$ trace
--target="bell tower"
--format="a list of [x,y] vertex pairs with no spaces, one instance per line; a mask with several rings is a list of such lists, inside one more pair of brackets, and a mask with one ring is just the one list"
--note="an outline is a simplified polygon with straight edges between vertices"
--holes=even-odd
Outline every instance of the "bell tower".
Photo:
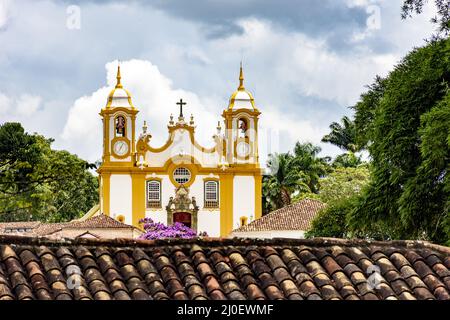
[[[131,212],[139,212],[132,199],[136,186],[144,188],[144,181],[142,177],[137,178],[130,173],[135,165],[135,155],[136,151],[135,136],[135,122],[138,111],[134,106],[132,102],[130,93],[122,86],[120,64],[117,68],[116,84],[109,94],[107,100],[106,106],[100,110],[100,116],[102,117],[103,129],[103,146],[102,165],[98,168],[99,178],[100,206],[100,212],[107,215],[129,224],[139,225]],[[144,190],[140,191],[144,195]]]
[[100,112],[103,122],[103,148],[102,165],[115,165],[119,164],[122,166],[126,163],[132,166],[134,165],[135,143],[135,122],[138,111],[132,103],[131,96],[128,90],[124,89],[121,81],[120,64],[117,70],[117,80],[115,88],[111,91],[108,97],[106,106]]
[[255,105],[253,95],[244,88],[244,78],[242,62],[240,68],[239,81],[239,85],[236,91],[231,95],[228,108],[224,111],[222,115],[224,119],[226,129],[225,136],[227,143],[227,162],[234,165],[249,164],[259,166],[258,145],[258,121],[260,112]]

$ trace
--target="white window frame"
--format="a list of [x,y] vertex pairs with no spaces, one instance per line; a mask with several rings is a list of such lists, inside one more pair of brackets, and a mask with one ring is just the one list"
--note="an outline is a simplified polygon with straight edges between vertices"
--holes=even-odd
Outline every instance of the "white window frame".
[[[204,207],[207,208],[218,208],[219,206],[219,182],[214,180],[206,180],[208,181],[204,181]],[[213,186],[214,184],[215,191],[208,190],[208,186]],[[215,195],[212,198],[211,195]]]
[[[161,206],[161,193],[162,195],[161,188],[161,181],[157,180],[147,180],[146,185],[146,198],[147,208],[160,208]],[[157,186],[158,186],[158,190],[150,190],[150,185]],[[151,195],[155,196],[157,193],[158,197],[156,199],[156,197],[151,199],[150,197]]]

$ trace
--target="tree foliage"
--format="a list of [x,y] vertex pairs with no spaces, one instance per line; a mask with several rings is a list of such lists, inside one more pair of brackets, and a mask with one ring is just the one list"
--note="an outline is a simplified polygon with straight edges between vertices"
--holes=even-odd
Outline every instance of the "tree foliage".
[[321,148],[310,143],[301,143],[297,142],[291,155],[291,152],[269,155],[267,166],[269,174],[263,177],[263,211],[266,213],[283,207],[291,204],[294,195],[297,199],[300,194],[318,193],[319,179],[328,172],[329,167],[328,163],[329,159],[318,157]]
[[278,209],[290,204],[292,195],[295,192],[309,192],[310,190],[308,186],[305,182],[306,176],[295,163],[295,159],[289,152],[287,153],[269,155],[267,166],[270,174],[263,177],[263,185],[264,209],[265,213]]
[[346,218],[355,205],[355,197],[350,197],[331,203],[326,207],[320,211],[311,223],[311,229],[307,231],[306,236],[307,238],[316,237],[329,237],[344,238],[349,236]]
[[362,191],[368,183],[370,178],[370,173],[366,166],[362,166],[357,168],[338,168],[320,180],[320,184],[319,199],[327,204],[325,208],[321,210],[311,223],[311,228],[306,235],[308,237],[336,237],[343,238],[353,235],[349,232],[348,223],[348,217],[356,205],[358,198]]
[[332,163],[332,167],[337,168],[355,168],[359,166],[363,165],[363,161],[362,161],[360,156],[356,156],[353,152],[346,152],[348,153],[341,154],[335,157],[335,158]]
[[293,166],[297,168],[305,175],[305,182],[311,192],[317,193],[319,188],[319,179],[326,174],[329,170],[329,166],[328,162],[330,161],[330,157],[320,157],[319,154],[321,152],[321,148],[310,143],[303,143],[297,142],[294,148],[294,159]]
[[358,168],[338,168],[325,177],[320,182],[320,187],[319,196],[320,200],[326,203],[332,203],[347,199],[359,195],[368,183],[370,178],[369,170],[365,167],[360,167]]
[[354,152],[361,150],[361,146],[357,143],[355,125],[351,119],[346,116],[344,116],[341,121],[342,123],[333,122],[329,127],[330,127],[331,132],[322,138],[322,142],[327,142],[347,151]]
[[[437,10],[436,16],[430,21],[438,25],[439,30],[438,30],[440,34],[447,35],[450,33],[450,0],[434,0],[435,6]],[[402,18],[405,19],[412,16],[413,13],[417,14],[421,14],[423,10],[424,6],[427,2],[426,0],[404,0],[402,7]]]
[[69,220],[78,217],[87,211],[98,202],[98,180],[88,170],[93,166],[66,151],[51,150],[52,139],[48,139],[36,134],[31,135],[25,132],[20,123],[6,123],[0,126],[0,221],[36,220],[56,222]]
[[448,202],[450,197],[448,184],[449,158],[449,91],[448,87],[450,80],[450,39],[429,42],[425,47],[416,49],[406,56],[385,79],[378,78],[355,106],[355,122],[358,134],[362,140],[368,142],[368,147],[372,160],[371,181],[349,218],[349,226],[353,231],[363,234],[371,234],[375,232],[385,232],[384,237],[393,238],[418,238],[441,242],[450,240]]

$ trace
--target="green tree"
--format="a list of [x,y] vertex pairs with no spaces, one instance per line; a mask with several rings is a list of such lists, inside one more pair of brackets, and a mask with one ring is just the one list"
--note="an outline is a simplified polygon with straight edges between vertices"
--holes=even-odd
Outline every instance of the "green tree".
[[[438,24],[439,31],[441,34],[448,35],[450,32],[450,0],[434,0],[435,5],[437,10],[437,15],[431,19],[432,22]],[[402,18],[405,19],[412,16],[413,13],[420,14],[423,10],[423,6],[428,2],[423,0],[404,0],[402,7]]]
[[36,134],[31,135],[25,132],[20,123],[6,123],[0,126],[0,221],[38,220],[47,221],[66,221],[80,216],[98,202],[98,181],[88,170],[93,168],[93,166],[66,151],[57,151],[51,149],[52,140]]
[[320,187],[319,196],[320,200],[326,203],[331,203],[357,196],[361,193],[364,187],[368,184],[370,177],[370,171],[365,167],[361,167],[357,168],[338,168],[322,179],[320,181]]
[[332,163],[332,167],[337,168],[355,168],[363,164],[363,161],[362,161],[360,156],[356,156],[353,152],[346,152],[348,153],[341,154],[337,156],[336,157],[333,161]]
[[348,237],[354,235],[349,231],[347,218],[355,207],[359,196],[367,185],[370,178],[370,173],[367,167],[361,166],[357,168],[347,167],[349,168],[338,168],[320,180],[320,190],[318,196],[319,199],[327,204],[326,208],[322,209],[312,221],[311,228],[306,235],[308,237]]
[[341,121],[342,123],[333,122],[330,126],[331,132],[322,138],[322,142],[327,142],[337,146],[342,149],[353,152],[353,153],[361,150],[361,147],[357,144],[355,125],[351,119],[346,116],[344,116]]
[[[448,176],[449,169],[448,88],[450,80],[450,39],[432,41],[425,47],[416,49],[406,56],[385,79],[378,79],[355,107],[355,121],[358,133],[363,135],[362,139],[370,143],[368,147],[372,159],[371,181],[349,217],[349,226],[353,232],[361,234],[380,234],[384,237],[393,238],[418,238],[441,242],[445,242],[450,240],[448,202],[449,197]],[[367,127],[363,130],[359,130],[363,123]]]
[[[447,94],[441,101],[428,112],[421,116],[421,126],[419,130],[420,140],[420,149],[422,161],[416,170],[416,174],[408,180],[399,200],[399,210],[403,224],[408,228],[407,232],[415,238],[420,238],[423,234],[432,239],[445,239],[450,245],[450,216],[449,212],[450,204],[450,179],[449,175],[450,167],[450,90],[447,89]],[[428,201],[423,202],[424,198]]]
[[305,194],[309,195],[313,193],[317,193],[319,188],[319,180],[329,171],[328,158],[318,157],[321,148],[310,143],[301,143],[297,142],[292,155],[290,152],[281,154],[269,155],[267,166],[270,173],[263,178],[263,209],[264,213],[284,207],[292,202],[303,198]]
[[303,173],[304,177],[304,181],[308,187],[311,192],[317,193],[319,188],[319,179],[325,175],[330,169],[328,163],[330,159],[327,157],[320,157],[317,155],[321,152],[321,148],[310,143],[303,143],[297,142],[294,148],[294,158],[292,162],[292,166],[297,170]]
[[263,177],[263,196],[265,199],[265,213],[278,209],[290,204],[292,195],[295,192],[309,192],[310,190],[305,182],[306,176],[295,163],[295,158],[289,153],[283,153],[279,154],[269,155],[269,159],[267,165],[270,174]]
[[311,223],[311,229],[307,231],[306,236],[307,238],[316,237],[329,237],[344,238],[349,236],[346,218],[349,213],[354,208],[356,199],[354,198],[346,198],[335,202],[322,209],[313,220]]
[[374,121],[378,105],[379,105],[384,93],[387,80],[379,76],[376,76],[373,84],[367,86],[368,91],[362,94],[359,101],[357,102],[355,106],[351,107],[357,114],[354,119],[356,138],[357,144],[367,147],[371,145],[372,141],[370,140],[373,134],[374,128]]

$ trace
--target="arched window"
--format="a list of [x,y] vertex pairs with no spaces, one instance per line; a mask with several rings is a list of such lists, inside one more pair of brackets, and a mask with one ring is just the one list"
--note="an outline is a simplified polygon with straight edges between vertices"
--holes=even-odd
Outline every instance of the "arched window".
[[152,180],[148,181],[147,182],[147,207],[150,208],[160,208],[161,206],[161,185],[160,181]]
[[240,216],[240,220],[241,226],[243,226],[247,225],[248,221],[248,217],[244,216],[242,216],[241,218]]
[[205,181],[204,186],[204,207],[207,208],[217,208],[219,205],[219,189],[218,182],[216,181]]
[[126,135],[126,119],[124,116],[120,115],[115,118],[115,135],[118,137],[125,137]]
[[248,132],[249,126],[248,120],[245,118],[239,118],[238,122],[239,136],[240,137],[246,137]]
[[174,170],[173,177],[176,182],[180,184],[184,184],[190,181],[191,177],[191,173],[187,168],[183,167],[179,167]]

